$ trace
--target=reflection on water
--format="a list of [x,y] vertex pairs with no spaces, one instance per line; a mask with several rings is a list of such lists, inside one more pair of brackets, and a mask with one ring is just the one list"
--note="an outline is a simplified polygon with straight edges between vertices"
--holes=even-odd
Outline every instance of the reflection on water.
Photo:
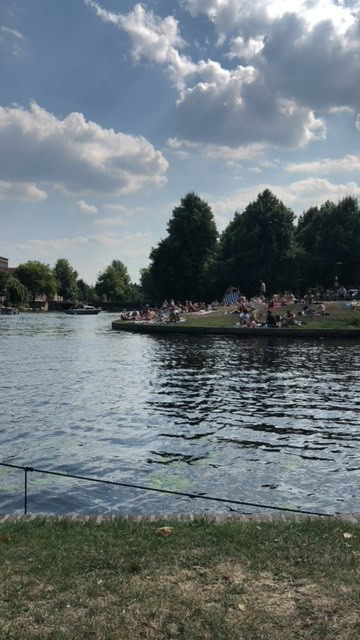
[[[133,482],[164,488],[285,506],[336,512],[359,511],[357,482],[360,471],[360,383],[359,378],[360,352],[357,342],[272,339],[268,338],[226,339],[218,337],[157,336],[122,334],[110,331],[112,315],[74,317],[63,314],[27,315],[0,318],[1,378],[0,397],[0,460],[125,482]],[[47,476],[33,475],[30,479],[29,507],[32,512],[162,513],[230,510],[225,505],[95,485]],[[22,508],[23,475],[0,467],[0,513]]]

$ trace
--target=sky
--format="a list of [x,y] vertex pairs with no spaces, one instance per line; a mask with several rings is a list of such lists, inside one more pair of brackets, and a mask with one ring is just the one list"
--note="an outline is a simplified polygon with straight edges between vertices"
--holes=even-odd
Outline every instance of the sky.
[[141,4],[128,0],[0,0],[0,255],[8,257],[10,266],[37,259],[53,266],[58,257],[67,258],[88,283],[95,283],[98,274],[114,259],[122,259],[134,281],[138,281],[140,268],[147,266],[150,249],[166,236],[166,227],[173,209],[190,190],[211,204],[219,232],[267,187],[298,215],[311,206],[350,195],[360,197],[360,0],[150,0]]

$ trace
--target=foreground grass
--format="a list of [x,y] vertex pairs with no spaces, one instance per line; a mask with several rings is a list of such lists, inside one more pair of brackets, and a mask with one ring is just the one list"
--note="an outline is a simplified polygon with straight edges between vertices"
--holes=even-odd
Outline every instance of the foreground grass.
[[[44,520],[0,524],[0,640],[150,639],[223,640],[283,640],[298,639],[357,640],[360,636],[359,606],[360,528],[337,520],[263,523],[231,523],[215,524],[205,520],[179,523],[135,523],[120,519],[99,524]],[[155,529],[168,524],[174,529],[169,537],[160,536]]]

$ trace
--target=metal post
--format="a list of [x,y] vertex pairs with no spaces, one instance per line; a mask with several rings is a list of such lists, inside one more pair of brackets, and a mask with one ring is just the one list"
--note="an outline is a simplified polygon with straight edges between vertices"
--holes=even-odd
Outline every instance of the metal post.
[[24,472],[25,470],[25,478],[24,495],[24,515],[27,515],[27,472],[28,470],[25,466]]

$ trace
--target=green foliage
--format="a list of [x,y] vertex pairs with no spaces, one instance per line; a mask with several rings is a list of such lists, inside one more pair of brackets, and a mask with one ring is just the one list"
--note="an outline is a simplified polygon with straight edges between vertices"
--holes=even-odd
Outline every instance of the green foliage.
[[350,196],[340,201],[337,205],[331,202],[327,202],[319,208],[313,207],[307,211],[300,217],[297,229],[297,238],[302,252],[301,271],[308,286],[319,284],[331,288],[334,284],[334,276],[338,274],[340,283],[346,286],[357,286],[360,281],[360,212],[358,200]]
[[221,278],[224,286],[232,283],[239,286],[250,295],[256,293],[259,289],[259,281],[265,279],[270,290],[275,291],[292,287],[296,276],[296,269],[298,253],[295,242],[294,225],[294,213],[289,209],[267,189],[258,195],[257,200],[249,204],[242,214],[236,213],[232,220],[221,236],[218,269]]
[[76,281],[78,276],[77,271],[73,269],[68,260],[63,258],[59,258],[56,263],[54,269],[54,274],[56,278],[58,285],[58,293],[62,296],[64,300],[74,300],[78,298],[78,290]]
[[97,304],[99,301],[99,297],[96,292],[94,287],[87,284],[83,279],[79,279],[76,283],[78,295],[78,299],[82,302],[89,304]]
[[22,284],[25,285],[30,292],[33,302],[37,295],[46,295],[46,297],[50,297],[56,294],[57,290],[57,282],[53,272],[49,265],[36,261],[30,261],[19,265],[16,270],[15,275]]
[[5,295],[8,303],[10,303],[14,305],[23,303],[27,301],[29,293],[27,288],[15,277],[8,277],[6,285]]
[[155,285],[157,296],[162,297],[173,297],[177,299],[192,298],[200,298],[206,295],[209,274],[216,255],[218,234],[211,209],[208,204],[194,193],[188,193],[181,201],[180,206],[175,207],[167,227],[168,236],[164,239],[151,251],[150,258],[151,262],[149,272],[143,276],[149,286]]
[[119,301],[124,301],[133,302],[137,301],[138,296],[138,292],[132,284],[126,266],[119,260],[113,260],[111,264],[101,273],[99,274],[97,282],[95,286],[96,293],[103,299],[110,302]]

